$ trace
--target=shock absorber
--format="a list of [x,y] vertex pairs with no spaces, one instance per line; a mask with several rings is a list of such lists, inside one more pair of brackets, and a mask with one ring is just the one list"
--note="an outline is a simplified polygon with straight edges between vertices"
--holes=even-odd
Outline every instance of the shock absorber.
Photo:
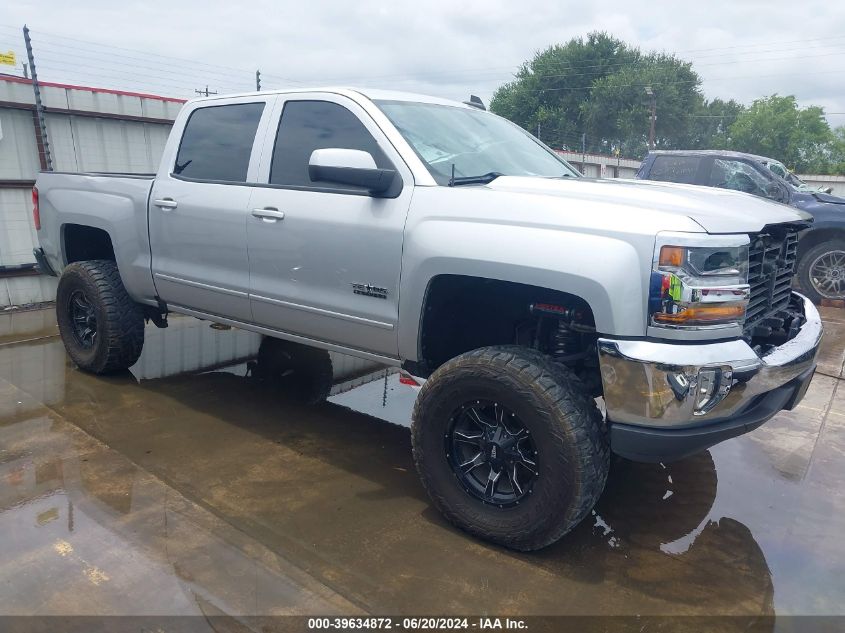
[[556,329],[552,332],[550,353],[559,361],[563,361],[574,360],[583,356],[580,346],[580,337],[577,333],[570,329],[564,321],[558,320]]
[[[574,309],[553,304],[535,303],[530,306],[531,313],[538,317],[537,332],[537,347],[542,347],[559,362],[566,362],[585,357],[585,352],[582,348],[579,334],[571,329],[569,325],[580,316]],[[542,343],[539,339],[545,339]]]

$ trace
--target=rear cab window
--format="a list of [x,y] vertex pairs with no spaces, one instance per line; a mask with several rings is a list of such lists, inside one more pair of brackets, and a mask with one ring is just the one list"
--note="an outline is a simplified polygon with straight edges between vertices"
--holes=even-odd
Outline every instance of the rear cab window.
[[700,164],[700,157],[694,156],[657,155],[652,163],[651,169],[646,178],[651,180],[690,184],[697,184],[697,175]]
[[177,178],[193,180],[239,183],[246,182],[249,163],[259,123],[265,106],[264,102],[199,107],[191,113],[184,130],[172,173]]

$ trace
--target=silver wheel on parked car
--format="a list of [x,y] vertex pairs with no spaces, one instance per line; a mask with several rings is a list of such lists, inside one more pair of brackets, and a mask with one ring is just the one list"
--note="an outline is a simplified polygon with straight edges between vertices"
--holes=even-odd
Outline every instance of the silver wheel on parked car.
[[813,286],[819,294],[826,298],[837,299],[845,296],[845,250],[831,250],[823,253],[814,259],[810,265],[810,278]]
[[845,239],[834,239],[821,242],[810,247],[800,255],[796,272],[797,280],[801,290],[808,298],[817,303],[824,299],[833,300],[845,299]]

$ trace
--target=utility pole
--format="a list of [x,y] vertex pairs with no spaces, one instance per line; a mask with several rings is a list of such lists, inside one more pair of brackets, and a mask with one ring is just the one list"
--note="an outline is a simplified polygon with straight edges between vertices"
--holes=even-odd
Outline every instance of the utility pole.
[[649,150],[654,150],[655,138],[656,105],[656,96],[655,96],[651,86],[646,86],[645,89],[646,94],[650,97],[650,119],[649,142]]
[[540,140],[541,129],[541,125],[539,121],[537,124],[537,139]]
[[48,171],[53,171],[52,162],[49,142],[47,132],[44,107],[42,102],[40,88],[38,81],[34,55],[28,27],[24,25],[23,32],[31,76],[31,82],[33,87],[36,109],[36,117],[40,135],[41,164],[42,168]]
[[256,70],[255,76],[256,84],[256,89],[257,91],[261,91],[261,77],[260,70]]
[[195,89],[195,94],[196,92],[199,96],[200,95],[208,97],[210,95],[214,95],[218,94],[217,91],[210,91],[208,86],[207,84],[204,90],[199,89]]
[[582,174],[585,174],[586,152],[586,134],[582,133],[581,137],[582,151],[582,159],[581,170]]

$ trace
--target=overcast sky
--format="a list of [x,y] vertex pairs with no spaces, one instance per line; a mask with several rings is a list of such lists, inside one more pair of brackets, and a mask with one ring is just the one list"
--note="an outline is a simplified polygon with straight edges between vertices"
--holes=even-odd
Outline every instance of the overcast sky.
[[487,101],[497,86],[511,78],[518,65],[546,46],[602,29],[645,50],[673,52],[691,62],[702,77],[704,94],[748,102],[773,93],[797,95],[801,103],[823,105],[833,125],[845,124],[845,110],[845,2],[805,0],[801,2],[714,0],[694,2],[637,0],[627,2],[456,0],[378,2],[371,0],[327,1],[254,0],[250,2],[206,2],[194,0],[126,2],[102,1],[17,0],[5,2],[0,17],[0,52],[11,48],[24,57],[20,26],[27,22],[33,33],[41,79],[186,96],[205,85],[222,92],[251,89],[254,68],[262,69],[265,87],[337,84],[400,89],[464,100],[472,92]]

